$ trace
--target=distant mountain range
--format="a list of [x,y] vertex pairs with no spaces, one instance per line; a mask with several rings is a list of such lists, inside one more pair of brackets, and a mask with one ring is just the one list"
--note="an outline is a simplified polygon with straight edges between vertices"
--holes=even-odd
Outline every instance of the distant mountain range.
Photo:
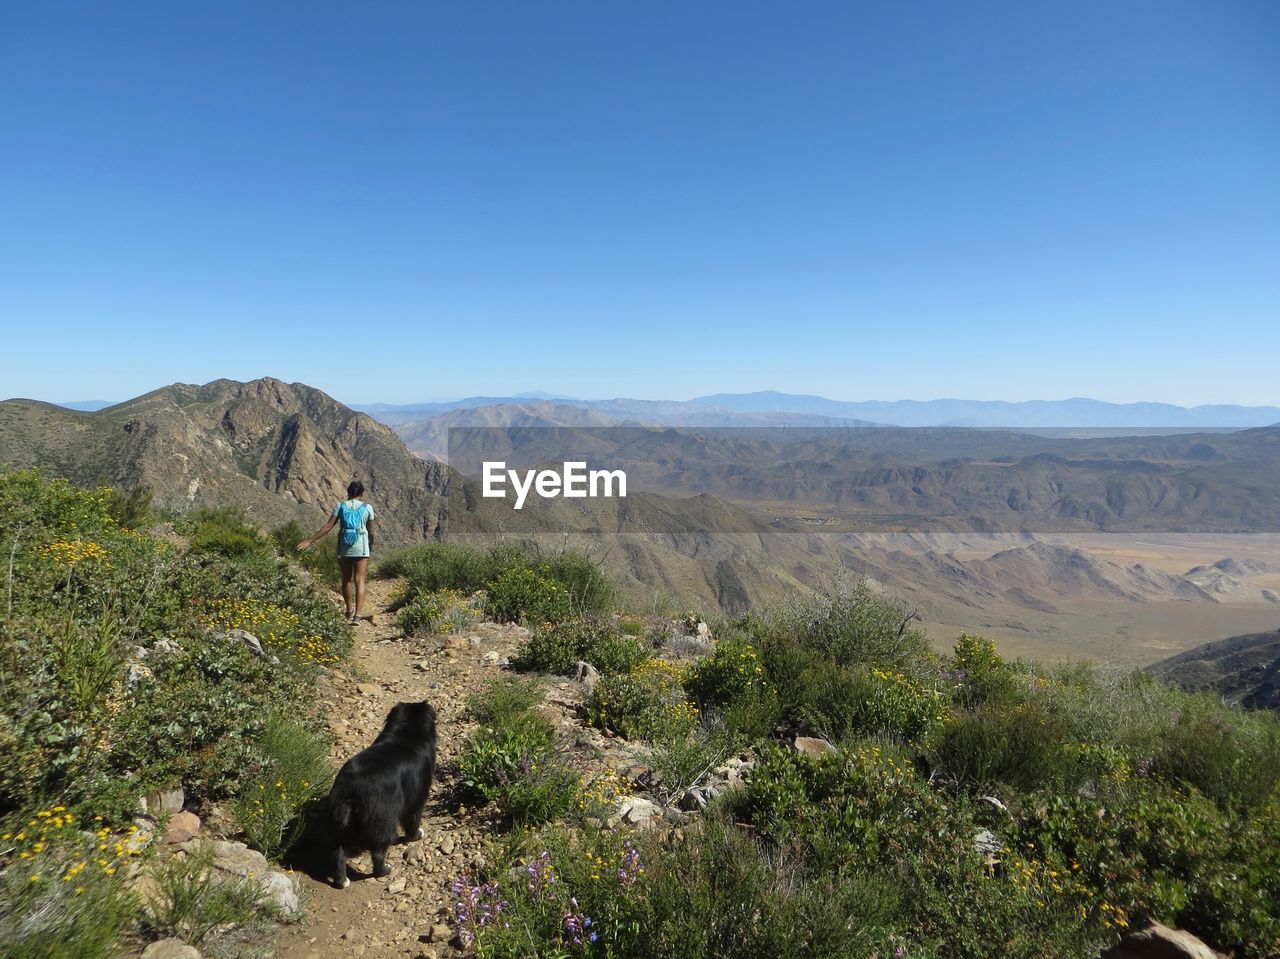
[[[1046,531],[1184,531],[1227,534],[1280,531],[1280,428],[1154,436],[1067,438],[1000,429],[865,428],[866,421],[811,412],[623,400],[597,404],[527,398],[472,406],[449,404],[426,418],[417,406],[393,429],[311,387],[268,379],[173,385],[92,413],[28,400],[0,401],[0,465],[37,466],[78,483],[150,487],[159,506],[177,510],[235,504],[266,526],[292,518],[318,525],[351,478],[361,477],[378,507],[384,543],[398,545],[445,537],[489,543],[504,539],[585,550],[602,562],[634,598],[735,611],[853,572],[909,600],[936,622],[1022,622],[1026,616],[1055,616],[1071,605],[1179,602],[1203,608],[1245,602],[1265,609],[1280,601],[1254,568],[1234,559],[1176,574],[1108,560],[1040,537]],[[567,449],[628,473],[634,485],[626,499],[540,500],[520,511],[481,495],[475,476],[413,454],[438,448],[461,425],[459,464],[478,453],[527,465],[559,460]]]
[[1187,407],[1161,403],[1111,403],[1085,398],[1019,402],[948,399],[844,402],[819,396],[764,391],[739,394],[712,394],[685,401],[641,400],[632,399],[584,400],[533,393],[510,396],[475,396],[454,401],[399,405],[377,403],[354,406],[391,425],[426,419],[451,411],[508,405],[571,408],[591,411],[624,423],[655,425],[829,425],[863,425],[872,424],[914,427],[947,426],[1029,429],[1106,429],[1129,431],[1176,429],[1236,429],[1280,424],[1280,406],[1246,406],[1222,404]]

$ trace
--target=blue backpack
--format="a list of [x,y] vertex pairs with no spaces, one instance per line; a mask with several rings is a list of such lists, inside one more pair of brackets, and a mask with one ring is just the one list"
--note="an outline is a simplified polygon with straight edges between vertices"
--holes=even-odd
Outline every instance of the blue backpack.
[[356,546],[360,538],[365,504],[362,503],[353,507],[344,502],[339,505],[339,518],[341,526],[340,541],[343,546],[348,548]]

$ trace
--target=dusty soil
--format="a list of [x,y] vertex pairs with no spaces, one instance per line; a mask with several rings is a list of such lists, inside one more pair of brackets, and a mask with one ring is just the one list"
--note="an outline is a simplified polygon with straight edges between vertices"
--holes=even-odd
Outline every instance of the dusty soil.
[[[473,869],[481,861],[483,845],[496,826],[482,810],[459,807],[452,799],[457,755],[472,724],[466,720],[466,699],[504,671],[489,660],[510,656],[528,634],[521,626],[479,623],[458,635],[420,640],[406,640],[385,608],[396,584],[378,580],[369,584],[369,606],[375,613],[374,624],[358,624],[351,664],[328,675],[318,688],[318,706],[335,738],[334,767],[373,741],[394,702],[428,699],[438,714],[439,756],[436,781],[424,818],[425,839],[394,846],[389,856],[390,876],[373,879],[367,853],[350,860],[351,887],[339,891],[326,882],[320,869],[299,872],[308,905],[306,919],[277,931],[274,953],[280,959],[323,959],[330,956],[421,957],[432,959],[460,955],[441,926],[450,923],[452,907],[450,885],[459,874]],[[575,683],[549,684],[546,709],[570,737],[579,735],[585,743],[600,734],[579,727],[575,709],[582,696]]]

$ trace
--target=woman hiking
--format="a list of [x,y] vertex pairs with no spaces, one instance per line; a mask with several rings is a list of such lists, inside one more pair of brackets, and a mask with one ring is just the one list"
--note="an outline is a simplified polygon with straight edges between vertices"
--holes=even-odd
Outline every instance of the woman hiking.
[[[309,538],[298,543],[297,550],[304,551],[328,533],[336,525],[340,526],[337,545],[337,553],[342,575],[342,592],[346,610],[346,618],[353,624],[362,618],[372,622],[373,616],[362,616],[361,611],[364,604],[366,572],[370,554],[375,539],[373,522],[376,515],[371,505],[360,500],[365,488],[361,482],[353,481],[347,488],[347,499],[335,506],[326,524]],[[353,579],[355,596],[354,607],[352,600]]]

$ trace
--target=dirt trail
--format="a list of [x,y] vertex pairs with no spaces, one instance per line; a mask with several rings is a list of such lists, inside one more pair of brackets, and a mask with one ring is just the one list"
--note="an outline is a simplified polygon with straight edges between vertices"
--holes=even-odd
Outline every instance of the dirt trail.
[[502,672],[494,661],[511,655],[528,633],[521,626],[478,623],[458,635],[413,641],[404,639],[386,605],[397,584],[376,580],[369,585],[369,608],[375,612],[375,624],[361,623],[355,629],[355,648],[349,666],[331,672],[317,687],[318,704],[337,742],[333,755],[335,766],[373,741],[390,707],[397,701],[430,700],[438,713],[439,754],[436,783],[424,817],[425,839],[393,847],[389,856],[390,876],[374,880],[367,853],[351,860],[351,887],[337,891],[318,875],[299,874],[307,897],[307,917],[301,922],[278,930],[274,955],[280,959],[323,959],[332,955],[439,959],[460,954],[448,944],[442,925],[449,923],[451,910],[450,886],[456,876],[477,864],[490,824],[480,811],[453,808],[449,803],[458,752],[471,725],[464,720],[466,698]]

